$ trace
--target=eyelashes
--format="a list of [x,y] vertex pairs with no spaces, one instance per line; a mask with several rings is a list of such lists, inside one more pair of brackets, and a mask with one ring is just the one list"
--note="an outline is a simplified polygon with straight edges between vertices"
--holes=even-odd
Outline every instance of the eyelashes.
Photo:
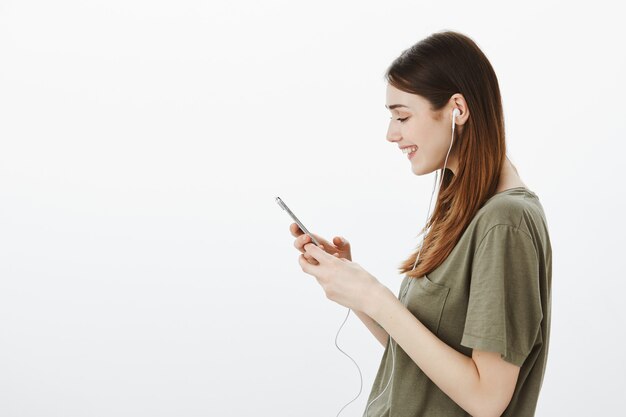
[[[401,122],[402,123],[403,123],[410,117],[407,117],[403,118],[399,118],[395,120],[397,120]],[[390,119],[392,119],[391,117]]]

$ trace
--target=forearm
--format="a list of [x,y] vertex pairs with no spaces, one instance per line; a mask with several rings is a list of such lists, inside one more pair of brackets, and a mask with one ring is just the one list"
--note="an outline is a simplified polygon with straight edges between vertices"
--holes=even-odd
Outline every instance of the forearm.
[[369,316],[363,312],[357,310],[353,310],[354,312],[361,320],[374,336],[382,345],[384,347],[386,347],[388,340],[388,335],[387,331]]
[[481,389],[480,378],[476,365],[472,358],[457,351],[443,342],[418,320],[394,295],[387,287],[381,285],[378,291],[373,294],[374,300],[367,304],[373,306],[371,311],[367,311],[371,318],[381,325],[394,340],[429,378],[447,395],[458,405],[473,416],[481,416],[483,403],[486,400]]

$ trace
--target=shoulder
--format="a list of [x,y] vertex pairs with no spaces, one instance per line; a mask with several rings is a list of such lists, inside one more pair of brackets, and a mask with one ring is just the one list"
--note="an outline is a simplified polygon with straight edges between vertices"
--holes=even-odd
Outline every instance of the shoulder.
[[504,224],[518,227],[525,212],[531,209],[531,203],[526,200],[525,196],[515,195],[496,195],[487,200],[485,204],[479,209],[475,216],[474,220],[477,226],[489,228],[499,224]]
[[510,193],[512,194],[495,195],[488,199],[485,203],[478,211],[472,221],[474,238],[479,241],[486,236],[489,231],[495,229],[505,229],[518,232],[530,236],[530,232],[534,227],[537,222],[544,223],[541,219],[543,215],[543,211],[537,198],[523,194]]

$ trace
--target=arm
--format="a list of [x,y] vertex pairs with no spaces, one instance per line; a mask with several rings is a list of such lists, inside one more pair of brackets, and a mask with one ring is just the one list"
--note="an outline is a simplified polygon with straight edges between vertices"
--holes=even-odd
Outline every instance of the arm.
[[388,334],[386,330],[370,317],[366,314],[362,312],[357,310],[353,310],[354,312],[361,320],[374,336],[382,345],[383,347],[387,347],[388,338]]
[[473,350],[472,359],[457,351],[443,342],[426,327],[399,301],[387,287],[382,285],[372,293],[373,301],[368,303],[373,309],[366,313],[374,320],[379,323],[426,375],[447,395],[462,408],[474,417],[489,417],[500,416],[510,402],[518,377],[519,367],[504,361],[498,353]]

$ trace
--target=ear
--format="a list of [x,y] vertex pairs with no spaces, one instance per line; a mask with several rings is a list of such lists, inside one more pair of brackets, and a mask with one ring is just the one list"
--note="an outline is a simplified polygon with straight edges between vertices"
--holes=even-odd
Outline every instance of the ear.
[[451,118],[453,108],[459,109],[460,113],[455,120],[455,125],[459,126],[465,124],[469,117],[469,109],[463,95],[459,93],[455,93],[450,99],[448,104],[450,108],[450,116]]

